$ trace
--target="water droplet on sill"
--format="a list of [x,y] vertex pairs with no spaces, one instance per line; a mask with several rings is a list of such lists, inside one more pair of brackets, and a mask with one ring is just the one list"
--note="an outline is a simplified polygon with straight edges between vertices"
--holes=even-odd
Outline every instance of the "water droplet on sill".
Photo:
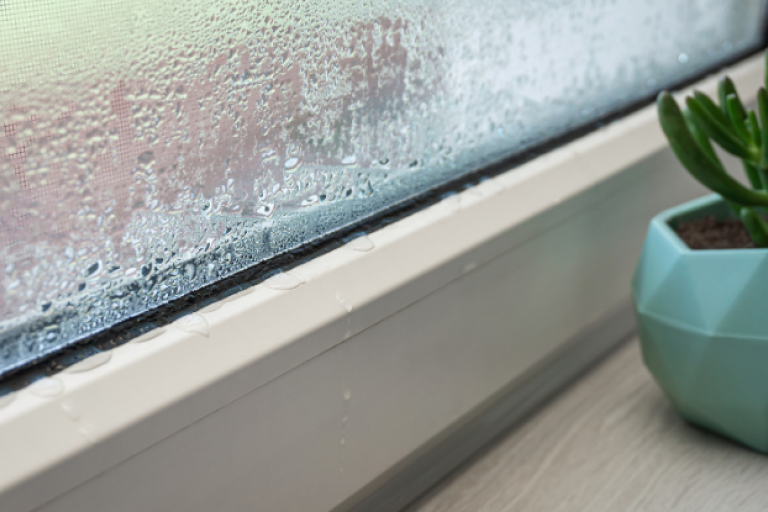
[[460,199],[458,195],[454,194],[444,198],[441,202],[444,208],[451,212],[458,212],[461,208]]
[[348,388],[344,388],[343,393],[343,397],[345,401],[349,401],[351,398],[351,390]]
[[503,185],[495,178],[490,178],[484,180],[480,183],[476,187],[485,194],[489,195],[493,195],[500,192],[504,189]]
[[351,313],[353,309],[353,304],[339,292],[337,290],[336,294],[336,298],[339,303],[343,309],[344,309],[348,312],[346,313]]
[[71,420],[76,421],[80,419],[80,412],[69,402],[65,401],[60,404],[65,415]]
[[78,430],[89,442],[94,443],[98,441],[98,437],[96,428],[93,425],[86,423],[81,424]]
[[111,359],[111,352],[100,352],[67,368],[67,372],[72,373],[80,373],[89,371],[105,364]]
[[473,262],[471,262],[467,264],[462,268],[463,273],[467,273],[472,271],[478,268],[478,267],[477,263]]
[[344,158],[343,158],[341,163],[344,165],[351,165],[355,164],[357,160],[356,156],[352,155]]
[[12,392],[7,394],[0,397],[0,409],[4,409],[3,408],[8,406],[9,405],[14,401],[15,397],[15,393]]
[[175,326],[184,332],[200,334],[207,337],[209,336],[209,325],[206,319],[201,315],[196,313],[192,313],[181,318],[174,323]]
[[158,328],[160,329],[155,329],[140,336],[134,339],[133,342],[138,343],[143,343],[149,341],[158,337],[166,332],[166,328]]
[[202,313],[211,313],[217,311],[222,308],[225,302],[223,301],[217,301],[207,306],[201,310],[199,311]]
[[265,283],[270,289],[277,290],[292,290],[303,284],[303,281],[298,277],[294,275],[285,273],[280,273],[266,280]]
[[64,390],[64,385],[60,380],[53,378],[45,377],[36,381],[29,386],[29,391],[33,394],[40,397],[47,398],[55,397],[61,394]]
[[227,303],[235,301],[244,296],[253,293],[256,289],[256,287],[248,285],[239,285],[227,291],[220,295],[218,301],[222,306]]
[[367,252],[373,249],[375,245],[371,239],[367,235],[363,235],[356,238],[351,241],[347,244],[347,247],[353,250],[361,252]]

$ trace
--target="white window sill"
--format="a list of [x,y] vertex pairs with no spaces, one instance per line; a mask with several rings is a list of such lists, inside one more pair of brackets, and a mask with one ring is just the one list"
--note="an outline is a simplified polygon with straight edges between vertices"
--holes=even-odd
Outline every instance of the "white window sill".
[[[344,247],[291,271],[303,284],[282,292],[262,284],[235,297],[218,310],[203,311],[209,335],[184,331],[173,325],[152,340],[118,347],[106,364],[82,373],[65,372],[57,376],[65,391],[54,397],[40,397],[27,388],[0,410],[0,511],[151,510],[313,510],[349,509],[387,481],[396,470],[500,394],[513,388],[587,328],[626,308],[630,280],[648,220],[655,212],[704,192],[676,164],[657,125],[655,109],[650,107],[492,180],[369,235],[374,248],[366,252]],[[762,58],[754,57],[728,71],[741,91],[756,91],[762,78]],[[717,82],[711,78],[696,87],[713,94]]]

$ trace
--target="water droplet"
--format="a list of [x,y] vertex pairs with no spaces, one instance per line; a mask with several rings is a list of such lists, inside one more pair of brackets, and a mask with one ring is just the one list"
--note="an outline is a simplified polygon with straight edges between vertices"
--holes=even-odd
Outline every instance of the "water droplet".
[[463,273],[467,273],[472,271],[476,269],[478,267],[477,263],[473,262],[471,262],[467,264],[462,268]]
[[442,206],[451,212],[458,212],[461,208],[460,199],[457,194],[453,194],[443,199],[441,202]]
[[101,266],[101,262],[96,262],[91,265],[86,271],[86,276],[90,277],[94,275],[99,271]]
[[343,397],[345,401],[349,401],[351,398],[351,390],[348,388],[344,388],[343,393]]
[[484,180],[478,184],[477,188],[483,193],[489,195],[493,195],[497,193],[502,191],[504,187],[502,185],[498,180],[493,178],[489,178]]
[[337,290],[336,294],[336,298],[339,303],[342,307],[344,309],[349,313],[351,313],[353,308],[353,304],[339,292]]
[[684,64],[688,62],[689,60],[689,56],[685,53],[681,53],[678,58],[679,62],[682,64]]
[[153,152],[149,151],[147,151],[139,155],[138,159],[137,159],[139,164],[145,164],[145,165],[153,161],[154,160],[154,156]]
[[298,165],[299,159],[297,158],[289,158],[284,164],[284,168],[287,169],[292,169]]
[[240,286],[235,290],[225,296],[221,294],[219,302],[223,305],[230,302],[237,300],[249,294],[255,292],[256,288],[252,286]]
[[65,415],[72,420],[76,421],[80,419],[80,413],[74,406],[71,402],[65,401],[60,404]]
[[166,328],[158,328],[160,329],[155,329],[140,336],[134,339],[133,342],[138,343],[143,343],[149,341],[158,337],[166,332]]
[[94,355],[69,367],[66,371],[70,373],[80,373],[89,371],[105,364],[111,359],[111,352],[105,351],[106,352],[101,352]]
[[347,244],[347,247],[353,250],[363,252],[367,252],[373,249],[375,245],[371,239],[367,235],[363,235],[356,238],[351,241]]
[[44,378],[38,380],[29,386],[29,391],[36,396],[47,398],[58,396],[65,390],[62,382],[55,378],[44,377]]
[[255,212],[258,215],[269,217],[274,213],[275,209],[274,207],[274,203],[269,203],[259,207]]
[[84,423],[79,426],[78,431],[90,442],[94,443],[98,441],[98,434],[96,428],[92,424]]
[[188,279],[193,279],[195,275],[196,271],[196,269],[195,265],[191,263],[188,263],[184,265],[184,276]]
[[319,202],[319,198],[317,195],[313,195],[302,201],[300,205],[303,207],[306,207],[311,206],[318,203]]
[[279,273],[266,280],[265,283],[268,287],[274,290],[292,290],[303,284],[303,281],[298,277],[294,275],[286,273]]
[[201,310],[199,311],[202,313],[211,313],[221,309],[226,302],[223,300],[219,300],[217,301],[212,303]]
[[355,164],[357,160],[356,156],[352,155],[344,158],[343,158],[341,163],[344,165],[350,165]]
[[12,392],[5,395],[1,396],[0,397],[0,409],[1,409],[8,406],[9,405],[14,401],[15,397],[15,393]]
[[192,333],[197,333],[207,337],[209,336],[209,326],[207,320],[201,315],[196,313],[192,313],[181,318],[174,323],[176,327],[185,332]]
[[345,438],[341,438],[340,440],[340,444],[343,445],[345,445]]

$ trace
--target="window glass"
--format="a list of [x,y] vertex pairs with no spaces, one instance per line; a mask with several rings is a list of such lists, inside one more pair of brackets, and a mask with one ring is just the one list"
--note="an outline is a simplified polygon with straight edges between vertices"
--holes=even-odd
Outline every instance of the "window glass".
[[764,0],[411,0],[407,1],[107,0],[0,0],[0,249],[3,263],[0,290],[0,375],[105,328],[376,213],[393,204],[584,125],[762,44]]

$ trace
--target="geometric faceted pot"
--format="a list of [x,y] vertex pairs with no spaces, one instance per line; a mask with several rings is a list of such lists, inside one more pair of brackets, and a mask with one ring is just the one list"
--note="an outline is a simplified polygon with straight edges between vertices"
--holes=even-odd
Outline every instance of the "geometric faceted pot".
[[644,362],[679,414],[689,421],[768,454],[768,249],[690,250],[672,229],[678,223],[710,215],[720,218],[732,217],[731,209],[716,195],[711,195],[663,212],[652,220],[633,281],[632,289]]

